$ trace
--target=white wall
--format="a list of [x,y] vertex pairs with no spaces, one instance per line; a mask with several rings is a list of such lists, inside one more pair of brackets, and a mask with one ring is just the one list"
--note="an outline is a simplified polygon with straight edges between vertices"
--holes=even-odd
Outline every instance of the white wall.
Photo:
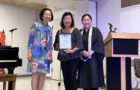
[[89,1],[89,13],[92,17],[92,26],[96,27],[97,25],[97,19],[96,21],[97,17],[97,10],[96,6],[97,6],[95,1]]
[[120,23],[121,28],[121,32],[137,33],[140,33],[140,5],[134,5],[136,6],[132,6],[121,9],[121,14],[120,17],[121,15],[120,21],[121,19],[121,25]]
[[8,31],[14,28],[17,28],[17,30],[13,32],[13,45],[11,46],[15,47],[19,47],[19,56],[22,60],[22,67],[18,67],[15,69],[15,73],[22,74],[26,74],[27,62],[27,47],[29,31],[31,26],[35,20],[36,16],[36,10],[34,9],[24,7],[13,5],[0,3],[0,31],[4,31],[2,30],[4,29],[6,36],[6,41],[5,39],[6,45],[11,45],[11,33]]
[[75,14],[75,24],[78,29],[81,29],[83,26],[81,20],[82,16],[85,14],[90,14],[91,15],[93,20],[92,21],[92,26],[96,26],[96,2],[94,1],[88,1],[84,0],[82,1],[75,1],[75,12],[74,10]]
[[97,3],[98,1],[97,7],[98,5],[98,10],[97,8],[98,13],[97,14],[98,18],[97,23],[98,21],[97,25],[103,34],[104,38],[106,37],[109,31],[109,27],[108,23],[112,23],[114,27],[118,28],[117,29],[117,32],[121,31],[120,30],[120,14],[121,4],[121,0],[98,0]]

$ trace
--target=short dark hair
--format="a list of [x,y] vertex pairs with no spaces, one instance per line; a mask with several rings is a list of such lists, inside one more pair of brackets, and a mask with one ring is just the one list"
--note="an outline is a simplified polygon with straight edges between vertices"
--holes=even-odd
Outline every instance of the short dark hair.
[[74,21],[73,16],[71,12],[65,12],[62,17],[61,20],[60,26],[63,28],[65,28],[63,21],[64,17],[68,15],[70,15],[70,16],[72,20],[71,27],[74,27]]
[[40,12],[40,20],[43,21],[43,16],[45,11],[47,10],[51,12],[51,22],[53,19],[53,14],[51,9],[47,8],[43,8]]
[[84,17],[87,16],[91,19],[92,22],[92,18],[90,14],[84,14],[82,17],[81,21],[83,21]]

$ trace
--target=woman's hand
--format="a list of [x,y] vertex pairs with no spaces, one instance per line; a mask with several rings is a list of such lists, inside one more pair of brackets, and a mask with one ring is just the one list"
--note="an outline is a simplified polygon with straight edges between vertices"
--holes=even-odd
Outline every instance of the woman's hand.
[[74,50],[67,49],[63,51],[66,53],[74,53]]
[[87,51],[83,51],[82,54],[86,57],[91,57],[91,55],[95,52],[93,50],[89,50],[87,53]]
[[90,57],[95,51],[91,50],[90,50],[88,52]]
[[82,53],[85,57],[89,57],[89,53],[86,51],[82,51]]
[[51,54],[48,59],[50,62],[51,65],[53,61],[52,56]]
[[52,56],[52,50],[49,50],[47,53],[47,57],[50,62],[50,65],[53,61]]
[[51,65],[53,61],[52,56],[51,54],[48,58],[48,59],[50,62]]
[[65,53],[73,53],[77,51],[78,50],[80,49],[76,47],[71,50],[69,49],[64,50]]
[[28,56],[27,54],[28,58],[28,61],[31,61],[32,59],[31,49],[29,47],[28,52]]

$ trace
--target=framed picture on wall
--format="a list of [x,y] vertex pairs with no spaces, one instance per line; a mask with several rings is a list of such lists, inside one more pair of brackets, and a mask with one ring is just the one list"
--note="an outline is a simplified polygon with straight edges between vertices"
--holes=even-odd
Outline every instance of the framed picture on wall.
[[140,4],[140,0],[121,0],[121,8],[122,8],[135,5]]

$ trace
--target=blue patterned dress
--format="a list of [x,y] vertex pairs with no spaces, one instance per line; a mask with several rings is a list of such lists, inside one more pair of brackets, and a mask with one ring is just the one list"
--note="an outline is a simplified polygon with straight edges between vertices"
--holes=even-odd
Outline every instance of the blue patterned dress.
[[50,58],[52,46],[52,28],[50,26],[46,25],[45,26],[43,22],[39,23],[40,22],[35,22],[32,26],[30,31],[28,44],[28,48],[31,48],[32,59],[31,62],[28,63],[27,71],[30,72],[41,72],[47,74],[45,73],[50,73]]

